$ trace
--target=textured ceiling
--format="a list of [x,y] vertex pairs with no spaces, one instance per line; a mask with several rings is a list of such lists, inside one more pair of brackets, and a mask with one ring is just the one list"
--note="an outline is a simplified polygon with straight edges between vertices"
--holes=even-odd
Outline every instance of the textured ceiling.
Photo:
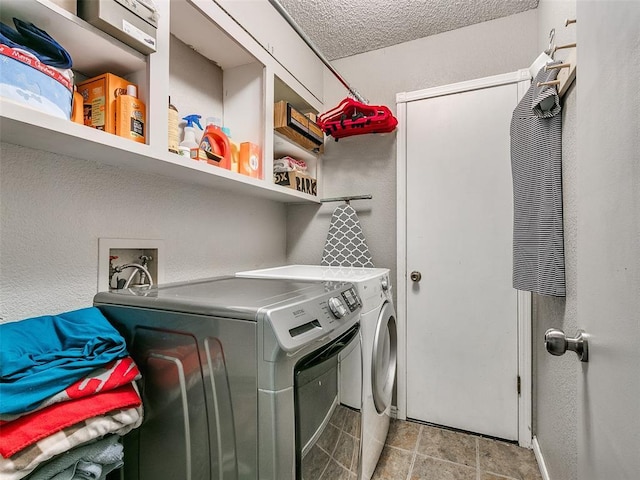
[[537,8],[538,0],[278,0],[281,4],[321,52],[330,60],[336,59],[405,42]]

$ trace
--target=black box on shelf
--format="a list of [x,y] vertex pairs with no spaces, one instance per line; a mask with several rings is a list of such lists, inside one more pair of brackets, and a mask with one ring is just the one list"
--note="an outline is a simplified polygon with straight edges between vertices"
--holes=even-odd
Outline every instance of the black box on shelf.
[[281,101],[274,104],[274,129],[306,149],[310,150],[314,150],[321,146],[324,141],[324,134],[318,125],[312,120],[298,111],[285,101]]

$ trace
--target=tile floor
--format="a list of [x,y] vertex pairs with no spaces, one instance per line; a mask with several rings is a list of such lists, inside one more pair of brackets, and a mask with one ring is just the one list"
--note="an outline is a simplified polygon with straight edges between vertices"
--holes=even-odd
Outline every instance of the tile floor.
[[302,461],[302,480],[357,480],[358,454],[360,446],[360,416],[359,412],[338,404],[321,436]]
[[386,444],[372,480],[542,480],[533,452],[509,443],[443,429],[408,421],[392,420]]

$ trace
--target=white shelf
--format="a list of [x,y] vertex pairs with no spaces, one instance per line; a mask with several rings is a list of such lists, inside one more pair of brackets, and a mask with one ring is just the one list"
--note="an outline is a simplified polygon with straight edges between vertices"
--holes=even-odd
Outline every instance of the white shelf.
[[[77,158],[168,177],[191,183],[286,203],[319,203],[318,197],[273,184],[270,168],[264,168],[269,178],[256,179],[166,152],[165,126],[159,118],[166,118],[166,99],[169,94],[169,34],[173,34],[206,58],[218,64],[223,70],[224,80],[229,82],[220,101],[224,103],[224,116],[241,138],[251,139],[263,148],[265,162],[272,162],[270,141],[265,145],[264,137],[273,126],[265,123],[263,115],[270,116],[269,110],[264,104],[263,88],[265,62],[273,62],[267,52],[212,0],[175,0],[157,5],[162,13],[158,28],[158,52],[147,57],[93,26],[49,0],[1,0],[0,16],[5,24],[13,26],[13,16],[34,24],[54,37],[72,56],[74,70],[89,77],[108,72],[128,78],[139,84],[141,97],[146,100],[149,118],[153,120],[146,136],[151,145],[141,144],[34,110],[0,98],[0,141]],[[277,154],[287,154],[303,159],[312,165],[317,165],[317,156],[286,140],[287,145],[274,138]],[[242,118],[257,108],[263,114],[252,125]]]
[[215,63],[223,69],[228,69],[255,62],[257,60],[233,40],[211,19],[209,10],[216,9],[216,5],[211,5],[211,0],[207,2],[180,0],[172,0],[170,4],[171,33],[183,42],[188,45],[201,55]]
[[73,69],[89,77],[109,72],[122,76],[145,69],[147,57],[116,39],[96,28],[80,18],[55,4],[46,0],[2,0],[0,11],[0,17],[5,24],[13,27],[13,16],[32,23],[49,34],[69,52],[73,61]]
[[[317,150],[311,150],[302,146],[290,138],[274,129],[273,132],[273,153],[274,159],[280,158],[287,155],[299,160],[306,162],[310,176],[319,180],[320,174],[320,164],[319,159],[321,155],[320,150],[321,146],[317,146]],[[300,112],[305,113],[309,112],[316,113],[318,111],[297,92],[276,75],[274,79],[274,102],[285,101]]]
[[274,130],[273,150],[274,154],[274,159],[287,155],[300,160],[304,160],[308,164],[313,164],[317,159],[319,155],[302,147],[287,137]]
[[44,114],[6,101],[0,101],[0,139],[5,142],[73,157],[164,176],[195,184],[218,188],[236,193],[288,203],[320,203],[318,198],[307,194],[273,184],[271,179],[256,179],[177,155],[155,149],[149,146],[62,119]]

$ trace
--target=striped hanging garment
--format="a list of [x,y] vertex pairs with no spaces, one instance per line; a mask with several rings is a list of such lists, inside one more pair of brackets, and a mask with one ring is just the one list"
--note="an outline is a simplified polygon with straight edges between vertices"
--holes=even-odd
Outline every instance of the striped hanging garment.
[[513,260],[513,287],[517,289],[547,295],[562,297],[566,295],[563,231],[562,181],[562,118],[558,94],[555,86],[542,85],[538,87],[538,82],[548,82],[556,78],[558,69],[546,71],[543,67],[538,73],[531,86],[514,111],[511,123],[511,157],[514,199]]

